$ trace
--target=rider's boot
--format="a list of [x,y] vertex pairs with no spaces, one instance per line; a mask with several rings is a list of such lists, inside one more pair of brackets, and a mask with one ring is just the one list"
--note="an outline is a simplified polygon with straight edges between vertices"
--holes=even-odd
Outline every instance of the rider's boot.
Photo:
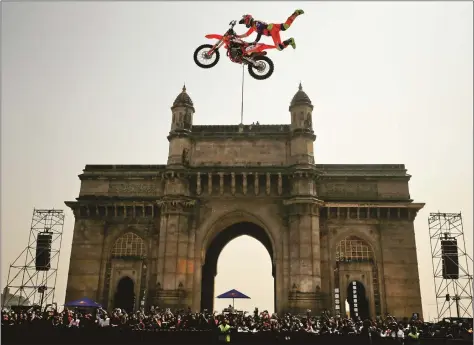
[[296,48],[296,44],[294,38],[290,38],[286,40],[282,43],[286,46],[285,47],[289,45],[294,49]]
[[281,31],[285,31],[291,26],[293,22],[299,15],[304,14],[304,11],[301,9],[297,9],[297,11],[296,9],[290,17],[289,16],[285,23],[283,23],[280,25],[280,29]]

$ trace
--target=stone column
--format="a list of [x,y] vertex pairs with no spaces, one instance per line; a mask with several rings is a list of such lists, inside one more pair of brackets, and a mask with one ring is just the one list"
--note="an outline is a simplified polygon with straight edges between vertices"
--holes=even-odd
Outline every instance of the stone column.
[[278,184],[277,189],[278,191],[278,195],[281,195],[282,193],[282,177],[281,173],[278,173]]
[[231,194],[234,195],[235,195],[236,189],[235,174],[233,171],[231,174]]
[[289,281],[290,289],[295,289],[299,287],[300,281],[300,234],[299,230],[300,226],[300,217],[297,212],[297,207],[288,206],[288,224],[289,240],[288,244],[289,252]]
[[266,195],[270,195],[271,193],[271,177],[270,173],[266,173]]
[[254,189],[255,195],[258,195],[259,193],[259,175],[260,174],[256,173],[254,175]]
[[277,312],[281,314],[289,310],[288,303],[289,291],[291,290],[290,273],[290,261],[291,263],[290,254],[290,243],[289,245],[291,239],[288,227],[289,222],[287,217],[287,222],[281,230],[282,232],[282,245],[283,243],[282,253],[281,282],[279,279],[276,283],[280,285],[280,294],[278,295],[279,303],[279,308]]
[[224,194],[224,174],[223,172],[219,172],[218,174],[219,178],[219,194],[222,195]]
[[321,283],[319,215],[319,201],[315,199],[298,200],[294,199],[286,202],[288,208],[289,226],[289,280],[290,284],[289,301],[288,306],[291,311],[297,313],[305,313],[307,309],[311,309],[314,313],[319,313],[321,309]]
[[201,306],[202,276],[202,257],[200,252],[196,251],[196,245],[195,247],[194,267],[193,282],[193,286],[192,295],[193,293],[192,308],[193,312],[198,312],[201,310]]
[[242,179],[243,177],[242,184],[242,191],[245,196],[247,193],[247,175],[246,173],[242,173]]
[[193,297],[194,287],[194,277],[196,268],[195,263],[195,249],[197,222],[197,217],[196,210],[197,209],[193,208],[190,213],[189,220],[189,230],[187,252],[186,276],[185,289],[186,290],[185,307],[193,307],[194,295]]
[[208,194],[211,195],[212,195],[213,186],[212,182],[213,184],[213,177],[212,173],[208,173]]
[[199,171],[197,174],[196,187],[196,191],[197,195],[201,195],[202,190],[201,183],[201,174]]
[[174,308],[187,306],[190,302],[192,298],[190,289],[187,281],[192,281],[192,277],[189,277],[189,251],[190,243],[194,243],[192,224],[190,218],[190,212],[195,202],[194,200],[182,198],[167,198],[158,202],[161,209],[161,220],[160,238],[158,254],[158,267],[156,304],[165,307],[170,307]]
[[[148,260],[148,272],[149,276],[148,281],[146,299],[146,307],[154,304],[154,300],[156,296],[156,291],[158,276],[158,264],[160,244],[160,232],[161,220],[157,213],[157,217],[151,218],[148,226],[149,228],[149,254],[147,258]],[[153,203],[152,209],[156,207]]]

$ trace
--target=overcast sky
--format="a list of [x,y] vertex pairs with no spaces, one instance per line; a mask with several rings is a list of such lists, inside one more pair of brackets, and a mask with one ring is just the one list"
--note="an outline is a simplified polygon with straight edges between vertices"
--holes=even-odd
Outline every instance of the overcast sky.
[[[1,198],[2,288],[5,284],[9,265],[26,246],[33,208],[65,208],[64,201],[77,198],[80,184],[77,176],[87,164],[163,164],[167,161],[168,147],[167,136],[171,118],[170,106],[185,82],[196,109],[194,124],[237,124],[240,120],[241,68],[224,57],[214,69],[199,69],[192,60],[193,49],[207,41],[203,35],[210,33],[224,33],[230,20],[247,13],[267,22],[282,22],[299,6],[306,11],[282,37],[295,37],[297,48],[269,54],[275,63],[275,74],[268,81],[255,81],[246,74],[244,123],[289,123],[288,105],[301,80],[314,105],[313,121],[316,134],[315,155],[317,163],[344,164],[350,163],[367,164],[404,163],[412,176],[410,189],[413,200],[427,203],[416,219],[416,236],[425,318],[436,316],[427,220],[429,212],[462,212],[469,252],[472,256],[473,195],[472,129],[473,109],[473,2],[250,2],[122,2],[2,3],[2,49]],[[216,280],[216,294],[235,287],[253,298],[235,305],[251,311],[256,304],[261,309],[273,309],[273,287],[270,262],[263,246],[251,238],[238,238],[225,248],[219,260],[219,274]],[[58,302],[63,303],[73,230],[73,214],[66,208],[67,215],[57,287]],[[215,307],[221,308],[228,302],[220,300]]]

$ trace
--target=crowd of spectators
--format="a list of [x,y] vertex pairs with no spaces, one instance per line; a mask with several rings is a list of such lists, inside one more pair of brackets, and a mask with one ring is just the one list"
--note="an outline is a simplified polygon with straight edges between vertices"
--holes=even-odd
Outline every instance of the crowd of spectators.
[[260,312],[256,309],[251,313],[236,311],[231,308],[225,309],[222,313],[205,311],[198,313],[194,313],[190,310],[178,310],[173,312],[169,309],[151,308],[148,312],[140,311],[129,313],[119,309],[108,312],[103,309],[90,310],[70,309],[58,310],[51,307],[43,311],[33,308],[14,311],[2,309],[2,327],[28,328],[37,326],[46,327],[78,328],[82,329],[108,327],[141,331],[197,331],[216,330],[222,324],[228,324],[233,332],[281,332],[287,334],[295,332],[306,332],[318,335],[366,335],[370,337],[388,337],[411,340],[433,337],[472,340],[472,320],[463,322],[446,320],[436,323],[425,322],[421,319],[397,320],[390,315],[374,320],[362,320],[358,318],[352,318],[332,316],[327,313],[317,317],[312,315],[310,310],[305,316],[271,314],[266,311]]

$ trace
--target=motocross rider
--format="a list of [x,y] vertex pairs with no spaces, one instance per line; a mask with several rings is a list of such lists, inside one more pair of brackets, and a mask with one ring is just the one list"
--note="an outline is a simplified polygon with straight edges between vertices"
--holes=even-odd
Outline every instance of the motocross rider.
[[268,24],[262,21],[256,20],[251,15],[247,14],[242,16],[242,18],[239,22],[239,24],[245,24],[249,30],[245,33],[236,37],[243,38],[247,37],[254,32],[257,32],[257,36],[253,44],[255,44],[260,40],[262,35],[271,36],[275,45],[276,49],[280,51],[291,45],[294,50],[296,46],[294,38],[290,38],[282,42],[280,36],[280,31],[284,31],[288,29],[296,18],[298,16],[305,13],[302,9],[297,9],[291,16],[287,18],[286,22],[280,24],[272,23]]

